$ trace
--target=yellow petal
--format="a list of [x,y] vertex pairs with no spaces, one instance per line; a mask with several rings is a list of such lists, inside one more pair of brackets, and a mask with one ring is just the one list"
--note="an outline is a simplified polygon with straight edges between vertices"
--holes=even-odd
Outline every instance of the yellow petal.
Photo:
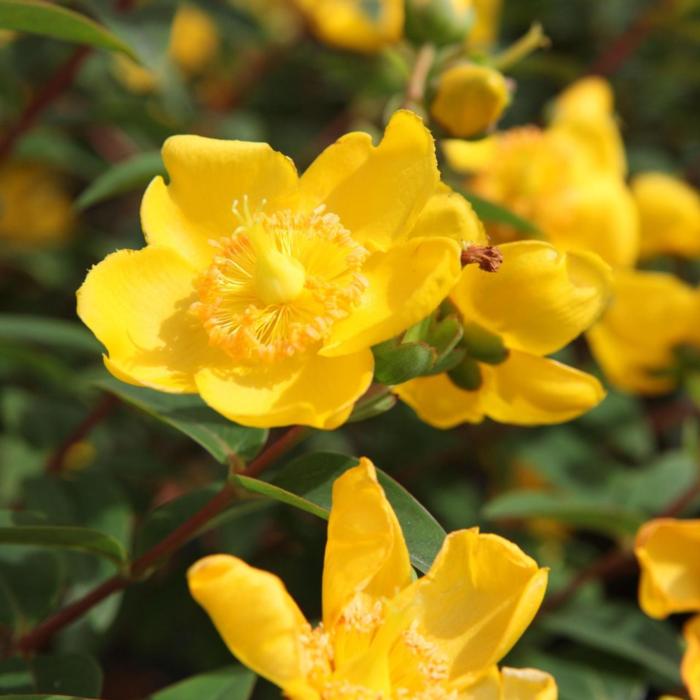
[[590,326],[599,316],[608,297],[610,285],[610,267],[593,253],[561,253],[550,244],[540,241],[521,241],[502,245],[503,263],[496,273],[484,272],[475,265],[467,266],[450,296],[466,320],[473,320],[489,330],[502,336],[508,347],[540,355],[551,353],[561,348]]
[[645,613],[654,618],[663,618],[672,613],[695,611],[700,610],[700,520],[677,520],[669,518],[661,518],[646,523],[638,532],[635,544],[635,553],[641,569],[639,592],[639,603]]
[[168,50],[169,56],[185,74],[191,75],[201,72],[216,56],[219,45],[219,36],[216,24],[209,15],[194,5],[186,4],[180,4],[176,13],[172,25]]
[[581,118],[593,119],[606,115],[612,114],[614,97],[610,84],[604,79],[598,76],[591,76],[578,80],[571,84],[558,96],[554,105],[554,120],[565,120]]
[[681,665],[681,675],[692,700],[700,700],[700,616],[693,616],[684,626],[683,633],[687,646]]
[[504,667],[502,671],[503,687],[503,700],[557,700],[558,695],[556,683],[553,677],[548,673],[534,669],[516,669]]
[[448,429],[465,422],[478,423],[484,419],[484,409],[482,400],[484,395],[484,387],[474,391],[467,391],[458,387],[444,374],[431,376],[418,378],[397,386],[392,389],[400,398],[414,410],[423,421],[437,428]]
[[215,251],[209,242],[231,234],[239,224],[231,209],[236,200],[242,210],[247,204],[254,213],[264,206],[266,211],[273,211],[281,198],[293,192],[297,183],[296,171],[290,159],[275,151],[268,144],[221,140],[188,135],[167,138],[162,150],[163,160],[171,182],[167,186],[161,177],[155,178],[145,192],[141,209],[142,226],[149,243],[173,248],[200,270],[209,263]]
[[641,231],[641,252],[644,257],[650,257],[657,254],[676,254],[689,257],[697,257],[700,253],[700,197],[697,191],[681,180],[663,173],[649,172],[637,176],[632,183],[632,190],[639,212]]
[[691,288],[673,275],[662,273],[618,270],[615,274],[612,302],[602,318],[587,334],[593,354],[611,383],[622,390],[652,394],[667,391],[673,387],[675,381],[670,377],[658,375],[667,370],[674,364],[673,347],[692,338],[697,331],[697,296]]
[[327,356],[335,356],[363,349],[391,338],[428,315],[444,300],[460,274],[460,246],[454,239],[437,238],[413,238],[395,246],[385,253],[375,253],[369,257],[362,270],[369,283],[360,303],[346,319],[341,320],[334,325],[321,353]]
[[543,208],[541,225],[547,232],[548,240],[563,250],[590,251],[598,254],[608,263],[614,267],[634,265],[639,249],[639,233],[638,218],[633,199],[628,189],[621,180],[607,177],[588,180],[585,184],[577,184],[563,191],[556,197],[551,198]]
[[483,366],[484,386],[481,390],[482,396],[481,403],[483,412],[491,418],[500,422],[517,425],[540,425],[564,422],[579,416],[597,405],[606,395],[600,383],[594,376],[552,360],[512,350],[506,361],[498,365]]
[[419,117],[412,112],[401,110],[393,115],[378,146],[373,146],[368,135],[353,133],[344,136],[322,153],[302,176],[300,183],[302,201],[313,207],[321,203],[326,205],[327,211],[337,215],[356,241],[373,250],[386,250],[397,240],[407,236],[423,208],[435,191],[439,181],[433,138]]
[[470,203],[461,195],[453,191],[447,186],[442,183],[428,201],[409,234],[410,238],[437,236],[449,237],[459,242],[465,242],[481,245],[488,245],[488,240],[483,225],[475,213]]
[[414,583],[405,593],[406,599],[411,600],[412,612],[419,632],[433,641],[449,660],[449,678],[465,685],[475,681],[508,652],[530,623],[542,601],[547,583],[547,570],[538,568],[537,564],[514,544],[496,535],[481,534],[474,528],[449,534],[429,573]]
[[328,430],[336,428],[347,419],[355,402],[369,387],[373,374],[373,355],[368,349],[331,359],[309,354],[268,365],[230,366],[225,361],[200,370],[195,377],[197,388],[205,402],[228,418],[246,426],[267,427],[300,424]]
[[497,136],[491,136],[480,140],[470,141],[455,139],[446,139],[441,141],[442,150],[451,169],[458,173],[469,173],[481,170],[489,165],[497,153]]
[[188,572],[189,589],[195,600],[204,608],[231,652],[244,664],[283,689],[303,681],[303,652],[300,641],[301,636],[307,628],[305,618],[279,578],[267,572],[251,567],[238,558],[224,554],[205,557],[192,566]]
[[391,598],[411,582],[412,572],[408,551],[398,520],[377,480],[375,468],[369,459],[361,458],[359,465],[347,471],[334,482],[323,575],[323,620],[327,629],[331,629],[347,604],[356,594],[361,593],[375,599]]
[[171,392],[195,392],[193,374],[218,354],[209,347],[206,334],[198,320],[189,310],[195,298],[194,285],[196,271],[176,253],[168,248],[148,247],[137,251],[127,250],[117,251],[92,268],[78,292],[78,315],[107,349],[108,357],[104,359],[108,369],[121,380]]
[[498,34],[502,5],[502,0],[474,0],[475,20],[469,33],[466,39],[469,47],[478,51],[485,51],[496,41]]
[[319,38],[332,45],[353,50],[367,52],[376,51],[384,46],[398,41],[401,37],[403,27],[404,9],[403,0],[382,0],[369,7],[377,9],[366,9],[365,4],[356,0],[296,0],[299,7],[305,12]]
[[503,700],[502,689],[502,679],[500,671],[497,666],[493,665],[487,673],[465,689],[460,692],[458,696],[459,700]]

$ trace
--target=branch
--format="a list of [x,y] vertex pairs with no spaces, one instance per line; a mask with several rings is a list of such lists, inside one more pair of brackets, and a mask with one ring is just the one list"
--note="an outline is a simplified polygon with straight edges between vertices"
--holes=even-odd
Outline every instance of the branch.
[[[221,491],[192,516],[157,544],[131,563],[128,574],[118,574],[110,578],[85,595],[48,618],[17,640],[10,650],[26,655],[44,647],[54,634],[81,617],[96,605],[114,593],[125,589],[135,580],[141,578],[159,565],[191,539],[203,526],[226,508],[235,497],[235,490],[227,483]],[[307,430],[296,425],[291,428],[281,437],[267,448],[244,469],[239,473],[254,477],[258,475],[293,447]]]
[[424,44],[418,51],[412,72],[407,85],[405,99],[402,107],[409,109],[414,109],[421,106],[425,95],[425,90],[428,77],[435,58],[435,48],[430,44]]

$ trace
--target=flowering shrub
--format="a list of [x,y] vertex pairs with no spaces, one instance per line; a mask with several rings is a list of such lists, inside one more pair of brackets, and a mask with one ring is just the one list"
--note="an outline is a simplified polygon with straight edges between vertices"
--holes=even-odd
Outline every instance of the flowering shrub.
[[0,0],[0,293],[0,698],[134,700],[269,700],[700,700],[700,438],[700,203],[697,152],[696,3],[643,0],[615,3],[495,0],[55,0]]

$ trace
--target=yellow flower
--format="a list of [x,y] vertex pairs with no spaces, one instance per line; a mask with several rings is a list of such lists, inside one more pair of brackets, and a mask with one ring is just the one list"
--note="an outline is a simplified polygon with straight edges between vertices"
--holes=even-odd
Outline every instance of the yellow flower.
[[[563,347],[595,322],[607,300],[610,282],[610,269],[600,258],[590,253],[561,253],[546,242],[524,241],[502,245],[503,263],[496,274],[484,272],[475,266],[466,266],[450,296],[464,323],[470,384],[469,389],[454,372],[415,379],[394,388],[399,397],[411,406],[423,420],[439,428],[449,428],[463,422],[478,422],[487,416],[500,422],[525,425],[556,423],[568,420],[592,408],[602,400],[604,393],[597,378],[545,357]],[[501,355],[489,358],[479,352],[485,341],[505,349]]]
[[344,422],[372,380],[373,358],[370,346],[391,338],[426,316],[445,298],[461,273],[459,240],[475,218],[463,199],[440,186],[432,136],[417,116],[404,110],[393,117],[380,144],[375,147],[366,133],[350,133],[324,151],[300,178],[291,161],[265,144],[176,135],[166,141],[162,153],[171,184],[155,178],[144,195],[141,216],[148,247],[115,252],[91,270],[78,293],[78,313],[107,349],[106,366],[118,379],[174,393],[199,393],[209,405],[231,419],[249,426],[277,426],[296,423],[331,429]]
[[[594,170],[587,150],[576,140],[557,130],[543,130],[533,127],[521,127],[502,132],[478,141],[443,140],[443,148],[449,164],[456,171],[470,175],[467,183],[470,190],[496,203],[502,204],[537,226],[551,243],[565,250],[595,252],[614,267],[634,265],[638,251],[638,223],[634,202],[622,179]],[[519,232],[510,225],[492,224],[487,228],[494,241],[501,242],[519,238]]]
[[16,161],[12,161],[0,166],[0,239],[17,248],[29,248],[49,246],[64,241],[72,231],[74,220],[71,198],[65,181],[56,171],[42,164]]
[[379,484],[371,461],[363,459],[334,482],[322,584],[323,620],[312,629],[278,577],[251,567],[231,555],[211,555],[193,565],[188,575],[191,594],[208,613],[231,652],[246,665],[281,688],[286,697],[296,700],[346,699],[399,700],[410,697],[416,700],[547,700],[557,697],[551,677],[537,671],[504,669],[501,677],[495,666],[519,638],[536,613],[545,592],[548,573],[512,543],[496,535],[480,534],[477,528],[450,533],[427,576],[414,581],[408,552],[398,521]]
[[431,106],[431,112],[434,118],[452,134],[459,137],[473,136],[484,131],[498,120],[509,101],[509,93],[506,81],[501,73],[489,67],[465,63],[456,65],[446,70],[440,77],[436,96]]
[[612,302],[600,322],[588,332],[588,338],[593,354],[612,384],[625,391],[647,394],[657,394],[671,390],[676,382],[670,371],[675,363],[674,348],[684,343],[700,345],[700,333],[697,322],[700,311],[700,300],[698,292],[674,276],[664,273],[624,270],[618,270],[614,276]]
[[487,50],[496,41],[499,27],[502,4],[502,0],[473,0],[475,15],[475,20],[467,39],[468,46],[477,50]]
[[[678,612],[700,612],[700,520],[679,520],[671,518],[660,518],[648,522],[638,531],[635,544],[635,552],[641,571],[639,590],[639,600],[642,610],[651,617],[661,619]],[[693,700],[700,700],[700,615],[695,615],[685,624],[683,632],[687,647],[681,664],[681,674]]]
[[610,85],[603,78],[592,76],[580,80],[572,84],[555,101],[551,130],[576,142],[582,152],[587,155],[592,169],[621,179],[626,174],[626,161],[623,143],[615,119],[613,108],[613,95]]
[[[219,36],[218,29],[209,15],[193,5],[181,4],[176,11],[171,28],[168,50],[168,57],[185,76],[193,76],[203,71],[216,56],[219,46]],[[159,74],[141,65],[122,54],[116,54],[113,65],[116,77],[131,91],[140,94],[152,93],[158,86],[161,78]]]
[[296,0],[297,5],[309,20],[314,30],[321,40],[338,47],[365,52],[373,52],[400,40],[403,32],[404,14],[404,0],[373,0],[369,2],[362,0]]
[[641,256],[646,257],[667,253],[690,257],[700,256],[700,197],[696,190],[679,179],[662,173],[649,172],[637,176],[632,183],[632,190],[639,212],[641,232]]

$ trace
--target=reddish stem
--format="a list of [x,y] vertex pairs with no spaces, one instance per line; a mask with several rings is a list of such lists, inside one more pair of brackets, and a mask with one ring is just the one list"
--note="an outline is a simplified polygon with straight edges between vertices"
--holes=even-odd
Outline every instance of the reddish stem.
[[[44,647],[55,633],[82,616],[92,608],[110,595],[127,587],[137,578],[146,574],[185,544],[208,522],[226,508],[234,498],[235,493],[232,487],[228,484],[198,511],[157,544],[135,560],[130,566],[128,575],[117,574],[104,582],[87,594],[51,616],[21,637],[11,650],[27,654]],[[305,429],[295,426],[267,448],[240,473],[244,475],[253,477],[258,475],[297,443]]]

